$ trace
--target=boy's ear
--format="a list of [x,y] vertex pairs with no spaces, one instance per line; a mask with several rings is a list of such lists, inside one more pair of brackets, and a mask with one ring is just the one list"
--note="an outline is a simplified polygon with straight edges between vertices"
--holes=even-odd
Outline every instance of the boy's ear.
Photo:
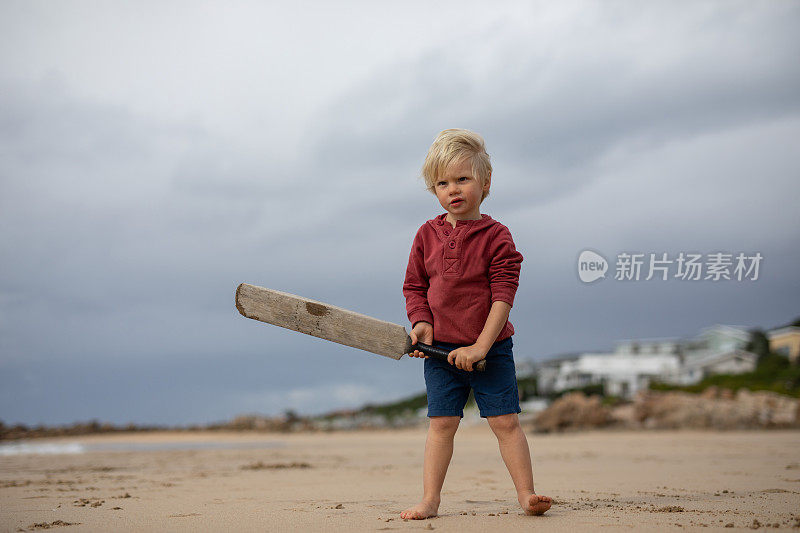
[[490,188],[491,184],[491,172],[489,172],[483,185],[483,191],[488,192]]

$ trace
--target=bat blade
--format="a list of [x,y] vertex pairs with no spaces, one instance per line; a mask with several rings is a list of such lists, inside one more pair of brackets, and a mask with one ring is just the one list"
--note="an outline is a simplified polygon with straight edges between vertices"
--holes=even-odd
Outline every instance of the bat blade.
[[381,320],[348,310],[299,296],[266,288],[243,283],[239,285],[236,291],[236,306],[240,314],[248,318],[275,325],[338,343],[395,359],[399,359],[410,350],[411,342],[406,330],[402,326]]

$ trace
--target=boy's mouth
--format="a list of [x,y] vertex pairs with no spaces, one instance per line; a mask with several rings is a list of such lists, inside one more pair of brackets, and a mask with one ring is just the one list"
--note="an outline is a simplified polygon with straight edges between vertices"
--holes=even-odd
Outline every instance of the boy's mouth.
[[464,200],[459,199],[455,199],[450,202],[450,205],[455,207],[456,206],[460,205],[463,201]]

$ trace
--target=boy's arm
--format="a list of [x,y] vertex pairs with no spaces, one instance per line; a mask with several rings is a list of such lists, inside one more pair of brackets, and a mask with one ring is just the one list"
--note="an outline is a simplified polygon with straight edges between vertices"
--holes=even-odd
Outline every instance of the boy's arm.
[[510,232],[506,227],[498,224],[497,230],[492,239],[490,251],[491,257],[488,274],[490,284],[491,298],[492,302],[501,300],[513,306],[515,294],[518,288],[520,271],[523,258],[522,254],[517,251]]
[[486,355],[507,322],[511,309],[511,305],[505,301],[497,300],[492,303],[490,311],[483,329],[475,344],[457,349],[451,352],[448,357],[448,362],[455,365],[458,368],[469,371],[473,371],[473,364],[485,358]]
[[486,322],[482,331],[475,344],[478,347],[486,354],[494,343],[507,321],[512,307],[506,302],[498,300],[493,302]]
[[504,226],[499,224],[493,236],[490,251],[491,257],[488,274],[492,304],[484,327],[475,344],[455,350],[449,354],[448,360],[457,367],[471,372],[474,363],[484,358],[507,322],[518,286],[520,269],[523,256],[516,249],[510,231]]
[[407,314],[412,326],[421,321],[433,324],[433,317],[428,303],[427,294],[429,286],[429,278],[424,263],[424,251],[422,239],[419,231],[413,242],[406,271],[403,287],[403,293],[405,297]]
[[[433,343],[434,332],[433,327],[433,318],[426,295],[429,287],[429,279],[424,263],[424,248],[419,230],[413,242],[403,286],[403,293],[406,299],[406,306],[408,318],[412,325],[410,335],[412,343],[422,342],[429,345]],[[415,350],[408,355],[412,357],[428,358],[422,352]]]

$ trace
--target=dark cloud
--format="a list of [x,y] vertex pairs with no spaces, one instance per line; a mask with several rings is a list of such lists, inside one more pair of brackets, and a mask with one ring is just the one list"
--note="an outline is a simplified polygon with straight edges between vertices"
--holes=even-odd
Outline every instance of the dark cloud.
[[[654,4],[635,11],[610,8],[608,12],[589,9],[582,19],[555,31],[558,41],[509,27],[454,49],[449,43],[406,63],[390,65],[331,105],[327,118],[329,126],[318,139],[323,161],[350,169],[416,167],[421,157],[409,160],[408,155],[423,153],[433,137],[443,127],[467,127],[483,133],[497,162],[516,185],[537,193],[537,202],[544,203],[587,182],[596,162],[624,142],[644,148],[771,120],[800,113],[800,67],[794,59],[799,45],[793,28],[800,15],[797,6],[784,5],[777,9],[743,9],[739,6],[688,9],[677,17],[671,4]],[[474,59],[479,52],[490,57],[482,62]],[[534,172],[536,180],[526,178]]]

